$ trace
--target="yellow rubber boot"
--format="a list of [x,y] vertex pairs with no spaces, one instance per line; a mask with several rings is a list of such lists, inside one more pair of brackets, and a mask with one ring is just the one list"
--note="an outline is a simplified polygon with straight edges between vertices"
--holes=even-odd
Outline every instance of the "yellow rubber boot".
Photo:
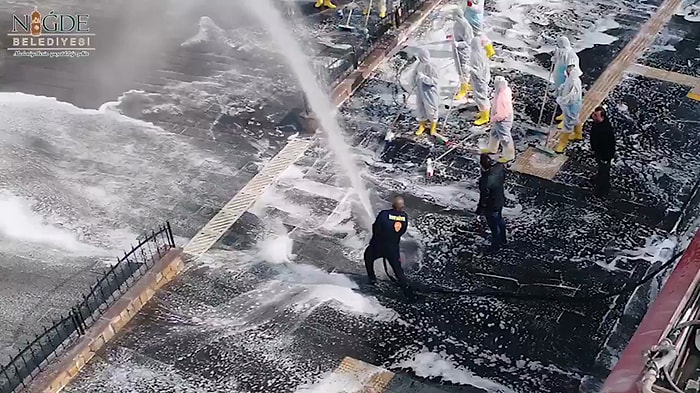
[[460,89],[459,91],[454,97],[455,100],[461,100],[465,98],[467,94],[471,89],[471,86],[467,83],[463,83],[460,85]]
[[493,43],[489,43],[483,46],[486,52],[486,54],[488,58],[492,58],[496,53],[493,47]]
[[367,15],[369,14],[369,10],[370,9],[367,8],[363,9],[362,13],[363,15]]
[[559,130],[563,129],[564,122],[562,121],[557,125],[557,129],[561,129]]
[[501,156],[498,160],[498,162],[504,163],[515,160],[515,152],[514,141],[510,137],[508,142],[504,141],[504,143],[503,152]]
[[426,126],[426,121],[420,121],[419,123],[419,127],[416,133],[418,136],[422,135],[425,130]]
[[490,120],[490,110],[484,110],[486,111],[481,111],[479,115],[479,118],[475,120],[474,125],[479,126],[483,125],[489,122]]
[[433,121],[432,123],[431,121],[430,134],[431,136],[435,136],[437,134],[436,129],[437,125],[437,121]]
[[315,4],[316,9],[317,8],[319,8],[324,5],[323,4],[324,0],[317,0]]
[[563,113],[561,114],[554,119],[557,121],[563,121],[564,119],[564,115]]
[[330,9],[334,9],[338,8],[330,1],[332,0],[323,0],[323,5],[329,8]]
[[553,150],[557,153],[563,153],[565,150],[569,142],[569,138],[570,136],[571,135],[562,133],[559,138],[559,142],[555,148]]
[[480,152],[483,153],[490,154],[494,154],[498,152],[500,144],[500,139],[489,136],[489,141],[487,147],[480,149]]
[[380,6],[379,18],[384,19],[386,16],[387,10],[386,6]]
[[578,125],[574,127],[574,129],[573,133],[571,133],[569,140],[574,141],[578,141],[583,140],[583,134],[582,125]]

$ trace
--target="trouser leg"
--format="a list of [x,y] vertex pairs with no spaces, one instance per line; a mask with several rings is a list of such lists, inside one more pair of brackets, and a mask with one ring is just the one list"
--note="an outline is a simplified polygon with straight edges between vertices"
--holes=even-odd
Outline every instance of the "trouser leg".
[[364,256],[365,265],[367,273],[368,279],[371,281],[375,281],[376,277],[374,269],[374,262],[377,258],[370,246],[365,249]]
[[596,179],[596,191],[603,195],[607,194],[610,190],[611,187],[610,182],[610,162],[608,161],[597,160],[598,166],[598,173]]
[[502,236],[501,231],[502,227],[501,223],[499,219],[499,212],[494,212],[486,214],[486,219],[489,227],[491,231],[491,245],[493,249],[498,249],[501,244]]
[[397,258],[386,258],[392,269],[393,270],[399,286],[404,289],[408,287],[408,281],[402,268],[400,260]]
[[500,239],[500,244],[503,245],[507,243],[507,231],[505,222],[502,215],[502,211],[498,211],[498,219]]

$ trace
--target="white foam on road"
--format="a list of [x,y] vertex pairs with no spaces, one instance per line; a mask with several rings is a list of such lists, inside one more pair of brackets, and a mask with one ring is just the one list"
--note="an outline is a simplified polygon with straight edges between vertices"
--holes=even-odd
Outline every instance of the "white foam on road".
[[423,348],[423,350],[415,354],[409,358],[396,363],[391,367],[395,367],[412,370],[418,377],[425,378],[439,378],[443,380],[454,384],[471,386],[483,389],[487,392],[492,393],[516,393],[514,390],[490,380],[478,376],[466,368],[459,366],[444,352],[435,353]]
[[[107,103],[98,110],[82,109],[53,98],[16,93],[0,93],[0,168],[0,187],[18,198],[33,201],[32,211],[61,228],[74,234],[81,243],[120,250],[128,248],[141,231],[152,229],[166,220],[175,218],[172,213],[174,200],[190,200],[197,196],[188,181],[182,181],[183,170],[194,167],[207,160],[219,160],[215,153],[205,152],[189,144],[188,140],[166,132],[150,123],[130,118],[114,111],[115,103]],[[62,246],[75,249],[77,245],[66,240]]]
[[700,22],[700,0],[684,0],[676,14],[677,15],[681,16],[686,20],[690,22]]
[[1,191],[0,196],[0,234],[7,240],[31,243],[37,246],[41,245],[74,253],[87,255],[104,254],[104,251],[81,242],[74,233],[49,223],[41,216],[32,210],[34,202],[16,196],[7,191]]

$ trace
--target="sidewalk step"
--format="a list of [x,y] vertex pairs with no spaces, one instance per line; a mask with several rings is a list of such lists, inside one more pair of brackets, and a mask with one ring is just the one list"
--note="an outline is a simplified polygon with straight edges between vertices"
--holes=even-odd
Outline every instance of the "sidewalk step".
[[444,391],[424,384],[406,375],[397,375],[392,372],[380,367],[346,356],[336,370],[323,380],[317,388],[333,389],[332,392],[355,393],[444,393]]

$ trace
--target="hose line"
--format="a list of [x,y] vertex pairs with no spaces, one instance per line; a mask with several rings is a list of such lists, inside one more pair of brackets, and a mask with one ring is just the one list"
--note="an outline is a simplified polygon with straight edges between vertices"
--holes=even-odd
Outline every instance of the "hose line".
[[[629,283],[619,290],[611,292],[603,292],[591,295],[580,296],[520,294],[519,293],[488,290],[461,290],[439,286],[412,287],[415,292],[423,294],[436,294],[450,296],[485,297],[501,299],[512,299],[534,301],[549,301],[567,303],[587,303],[606,299],[625,294],[630,293],[656,276],[667,268],[683,255],[684,250],[677,253],[658,268],[646,275],[638,281]],[[395,277],[390,274],[387,265],[387,261],[385,257],[383,261],[385,272],[391,281],[396,284],[398,283]]]

